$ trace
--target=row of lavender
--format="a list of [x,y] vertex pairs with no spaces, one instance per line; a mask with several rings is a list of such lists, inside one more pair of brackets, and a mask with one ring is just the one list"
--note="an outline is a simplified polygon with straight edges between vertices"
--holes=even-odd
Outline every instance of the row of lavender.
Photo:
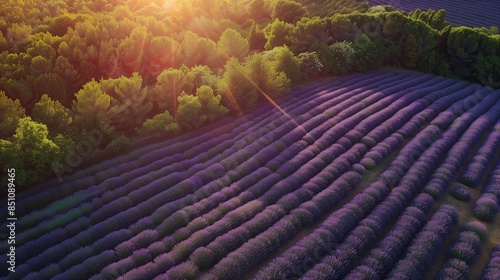
[[500,27],[500,22],[497,15],[500,14],[500,3],[496,1],[477,1],[455,0],[436,1],[428,0],[420,0],[416,1],[412,0],[367,0],[372,5],[391,5],[407,12],[413,11],[417,9],[426,10],[430,8],[436,11],[440,9],[445,9],[447,12],[446,20],[455,25],[463,25],[471,27],[488,27],[493,26]]
[[[394,267],[393,275],[426,270],[427,255],[440,246],[438,242],[457,222],[456,214],[448,205],[434,214],[445,229],[416,234],[426,224],[425,217],[436,199],[442,195],[474,145],[499,119],[498,93],[490,94],[491,90],[460,82],[416,73],[374,72],[305,88],[280,104],[286,114],[278,110],[262,110],[235,125],[224,125],[214,134],[193,135],[187,142],[194,146],[181,154],[179,144],[172,149],[157,145],[155,149],[144,148],[138,153],[116,160],[115,164],[108,163],[111,177],[99,179],[99,185],[84,187],[85,177],[80,175],[73,178],[82,193],[69,194],[60,201],[32,213],[19,221],[24,231],[18,235],[26,243],[19,250],[25,261],[11,278],[42,279],[108,279],[181,278],[232,279],[240,277],[265,260],[305,228],[328,216],[312,234],[293,246],[258,272],[259,279],[306,275],[315,277],[361,273],[387,274]],[[352,190],[358,186],[366,169],[374,168],[400,149],[398,155],[376,181],[352,198]],[[378,264],[386,267],[372,272],[381,250],[368,254],[369,245],[377,241],[399,252]],[[425,250],[407,250],[405,245],[391,245],[397,237],[408,245],[422,238]],[[395,262],[406,253],[410,259],[422,259],[411,268]],[[406,234],[401,237],[397,226],[384,237],[380,235],[396,218]],[[360,255],[373,255],[360,267],[353,267]],[[42,223],[52,213],[70,211]],[[98,195],[84,197],[87,193],[101,191]]]

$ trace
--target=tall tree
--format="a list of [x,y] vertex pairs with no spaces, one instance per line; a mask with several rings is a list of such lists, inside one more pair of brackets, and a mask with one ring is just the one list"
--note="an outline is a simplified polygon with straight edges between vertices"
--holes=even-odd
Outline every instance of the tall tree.
[[82,89],[75,94],[76,99],[73,103],[73,111],[83,116],[89,117],[94,116],[103,116],[110,106],[112,100],[111,96],[107,94],[101,89],[101,85],[97,81],[93,80],[84,85]]
[[225,107],[229,108],[234,112],[244,112],[252,110],[256,105],[259,99],[259,95],[256,86],[252,82],[249,76],[248,70],[240,64],[239,60],[232,58],[225,65],[225,70],[223,76],[224,81],[227,86],[222,94],[222,102]]
[[174,117],[170,113],[169,111],[165,111],[164,113],[158,114],[152,118],[145,121],[139,131],[141,135],[145,133],[146,134],[162,132],[170,132],[177,133],[179,130],[179,125],[175,121]]
[[288,23],[294,23],[298,21],[303,17],[307,17],[309,14],[307,8],[301,4],[297,2],[290,0],[278,0],[271,14],[272,19],[278,19]]
[[18,125],[18,122],[20,118],[24,117],[25,111],[21,104],[19,100],[13,100],[8,97],[5,92],[0,90],[0,137],[5,138],[9,137],[13,135]]
[[261,51],[264,50],[264,47],[267,41],[265,34],[254,21],[251,26],[248,38],[249,45],[251,50]]
[[404,42],[403,48],[402,65],[406,68],[412,69],[416,66],[418,57],[417,54],[417,42],[413,34],[409,34],[406,38]]
[[106,113],[106,118],[107,122],[120,131],[132,133],[134,127],[139,127],[145,120],[153,107],[152,101],[152,96],[149,95],[149,91],[143,87],[143,79],[138,73],[134,73],[131,77],[127,77],[123,76],[116,79],[109,79],[101,80],[100,84],[103,92],[111,97],[111,103],[109,109]]
[[276,18],[273,22],[266,27],[266,31],[265,33],[267,41],[265,45],[265,50],[270,50],[276,47],[286,45],[290,46],[290,39],[289,35],[293,29],[293,25],[277,19]]
[[222,34],[217,44],[218,49],[220,52],[227,60],[233,57],[240,59],[243,59],[248,54],[249,50],[249,44],[246,38],[245,38],[238,32],[231,28],[227,28]]
[[33,120],[37,122],[45,124],[52,136],[65,130],[68,125],[72,123],[73,120],[71,116],[71,112],[57,101],[52,100],[47,94],[44,94],[40,100],[35,106],[32,113]]
[[58,146],[53,141],[48,138],[48,129],[45,125],[32,121],[30,117],[19,118],[19,123],[15,133],[11,141],[3,140],[0,139],[0,156],[2,160],[1,164],[5,167],[16,168],[16,185],[26,187],[31,186],[34,182],[39,182],[46,178],[50,173],[52,164],[61,162],[62,155]]

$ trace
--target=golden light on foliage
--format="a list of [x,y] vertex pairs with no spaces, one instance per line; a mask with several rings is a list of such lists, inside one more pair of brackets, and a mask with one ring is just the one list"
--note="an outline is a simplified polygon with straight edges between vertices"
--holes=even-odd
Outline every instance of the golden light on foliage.
[[169,11],[174,10],[172,9],[176,8],[177,4],[177,0],[165,0],[161,6],[164,10]]

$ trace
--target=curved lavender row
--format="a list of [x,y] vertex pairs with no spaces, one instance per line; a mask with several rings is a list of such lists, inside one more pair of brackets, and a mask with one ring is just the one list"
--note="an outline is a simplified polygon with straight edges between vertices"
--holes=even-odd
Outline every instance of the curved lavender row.
[[495,164],[489,179],[483,189],[483,192],[475,203],[473,207],[473,212],[474,216],[481,220],[485,221],[490,222],[494,220],[497,214],[499,209],[500,193],[500,158],[498,158],[496,164]]
[[[361,264],[350,272],[345,278],[349,280],[364,279],[383,279],[406,249],[417,233],[424,225],[426,221],[426,216],[434,202],[430,195],[423,193],[416,197],[411,205],[406,208],[395,223],[392,228],[378,244],[375,248],[371,250],[361,262]],[[372,221],[372,223],[378,224],[378,221]]]
[[477,187],[480,183],[484,176],[488,166],[494,158],[496,151],[498,151],[500,147],[500,122],[497,123],[494,129],[488,136],[475,155],[468,164],[466,168],[460,176],[458,180],[469,186],[473,187]]
[[[476,233],[479,225],[477,222],[471,222],[464,225],[454,242],[448,250],[448,258],[443,266],[438,273],[438,279],[446,279],[451,280],[462,279],[466,279],[470,278],[470,267],[476,260],[481,250],[482,237]],[[487,232],[486,226],[482,225],[482,232]],[[472,231],[471,227],[477,227]]]
[[[427,127],[412,140],[409,144],[405,146],[396,159],[392,162],[387,171],[383,173],[380,182],[386,186],[388,183],[395,184],[399,181],[400,176],[395,176],[395,174],[404,174],[408,168],[416,159],[411,155],[415,154],[415,151],[421,151],[425,144],[425,140],[431,138],[431,136],[439,135],[439,129],[434,126]],[[265,268],[263,273],[259,273],[258,278],[263,277],[265,274],[270,275],[276,275],[279,273],[291,272],[292,267],[296,265],[286,261],[282,262],[278,261],[281,257],[284,260],[295,259],[297,258],[296,253],[288,254],[289,250],[280,257],[274,260]],[[303,252],[305,254],[299,256],[298,259],[306,259],[308,251],[311,252],[320,245],[313,242],[308,244],[307,250]],[[449,110],[457,110],[460,104],[465,104],[469,99],[465,99],[450,107]],[[446,119],[441,118],[441,120],[438,119],[437,122],[445,122],[441,125],[443,126],[451,123]],[[342,232],[338,238],[343,238],[347,232],[342,231]],[[281,274],[282,279],[285,279],[291,275]],[[356,219],[351,218],[350,223],[355,223]],[[345,228],[339,224],[338,227],[347,230],[351,230]],[[340,229],[332,229],[334,233]],[[302,246],[298,245],[303,241],[299,241],[296,246]],[[336,239],[333,243],[341,241]],[[369,207],[366,211],[372,210]],[[362,193],[356,196],[364,195]],[[475,112],[479,111],[477,108]],[[443,113],[439,115],[446,114],[447,113]],[[386,172],[390,172],[385,175]]]
[[[416,102],[415,106],[409,106],[404,109],[383,123],[383,125],[372,131],[366,136],[361,139],[361,142],[372,148],[361,161],[365,168],[372,168],[376,166],[402,142],[404,136],[409,137],[417,133],[417,129],[413,129],[411,133],[410,132],[404,133],[406,125],[415,122],[419,122],[418,127],[422,125],[433,117],[434,117],[444,109],[434,105],[434,103],[430,104],[425,101],[436,101],[436,103],[446,98],[448,101],[452,101],[449,97],[452,95],[446,95],[447,91],[441,90],[443,91],[437,91],[424,97]],[[425,109],[426,115],[416,114],[421,111]],[[394,128],[400,129],[394,133],[389,135]],[[458,89],[456,85],[451,85],[452,90]],[[450,102],[446,103],[442,103],[450,105]]]
[[[478,141],[482,134],[486,132],[500,117],[500,101],[492,100],[499,96],[496,91],[491,94],[487,97],[492,107],[482,118],[477,120],[468,132],[463,136],[458,141],[449,152],[443,162],[437,170],[425,188],[424,191],[432,195],[436,199],[442,197],[446,189],[452,180],[454,175],[466,159],[474,144]],[[467,120],[470,116],[465,114],[459,118]]]
[[458,221],[458,214],[455,208],[449,205],[442,205],[437,211],[425,225],[408,248],[404,257],[398,261],[393,269],[389,273],[387,279],[391,280],[400,279],[422,279],[430,265],[437,256],[440,249],[444,241]]
[[500,245],[496,245],[493,249],[490,254],[490,258],[480,277],[480,280],[495,280],[499,278],[500,274]]

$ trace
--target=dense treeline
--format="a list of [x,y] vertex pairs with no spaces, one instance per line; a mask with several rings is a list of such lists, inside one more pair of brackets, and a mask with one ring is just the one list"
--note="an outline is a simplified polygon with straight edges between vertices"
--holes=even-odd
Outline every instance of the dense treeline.
[[226,115],[239,115],[255,108],[260,101],[273,99],[289,91],[293,85],[319,76],[369,70],[384,66],[395,66],[475,81],[498,87],[500,82],[500,36],[495,28],[471,28],[450,26],[445,19],[445,11],[416,11],[406,15],[389,7],[371,7],[353,0],[327,1],[319,5],[313,1],[271,0],[253,0],[246,3],[227,0],[145,1],[141,0],[63,1],[11,1],[6,2],[0,14],[0,152],[3,168],[14,167],[18,169],[18,184],[28,186],[53,174],[61,174],[123,146],[132,138],[158,132],[170,135],[197,128]]

